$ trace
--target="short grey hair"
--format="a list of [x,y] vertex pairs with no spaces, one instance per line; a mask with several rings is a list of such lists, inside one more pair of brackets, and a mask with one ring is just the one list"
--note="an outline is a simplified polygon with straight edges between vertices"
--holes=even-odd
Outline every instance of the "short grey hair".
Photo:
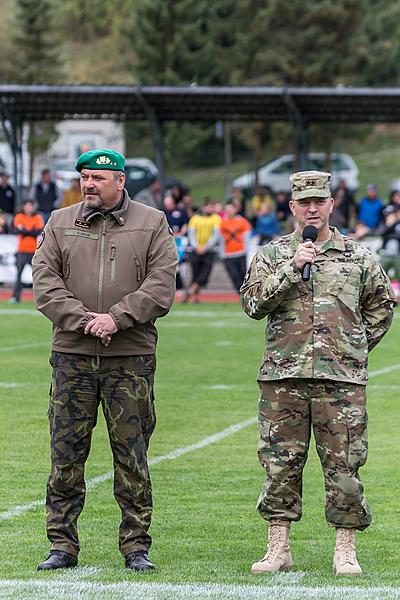
[[123,173],[124,175],[124,172],[122,171],[114,171],[114,178],[116,182]]

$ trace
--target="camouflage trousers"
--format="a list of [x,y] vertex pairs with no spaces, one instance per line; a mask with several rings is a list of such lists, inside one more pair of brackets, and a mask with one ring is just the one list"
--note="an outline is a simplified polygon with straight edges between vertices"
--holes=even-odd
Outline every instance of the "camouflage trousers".
[[371,523],[371,513],[363,493],[363,487],[358,475],[358,469],[366,463],[368,446],[367,439],[367,419],[365,386],[328,380],[298,379],[293,378],[273,381],[258,381],[260,389],[259,413],[260,439],[258,449],[259,461],[266,471],[266,480],[259,498],[257,508],[263,518],[269,520],[273,518],[298,521],[302,513],[302,473],[307,457],[312,428],[325,479],[326,499],[325,515],[330,526],[364,529]]
[[156,422],[153,391],[155,364],[155,355],[100,358],[81,355],[52,352],[50,362],[53,368],[49,413],[51,441],[51,471],[47,486],[46,505],[47,535],[51,543],[51,549],[65,551],[76,555],[79,551],[77,520],[84,506],[85,494],[84,467],[90,448],[92,431],[96,424],[98,407],[101,403],[107,426],[114,464],[114,495],[121,509],[122,517],[119,533],[119,548],[124,555],[137,550],[149,549],[152,541],[148,533],[152,512],[152,492],[147,460],[148,443]]

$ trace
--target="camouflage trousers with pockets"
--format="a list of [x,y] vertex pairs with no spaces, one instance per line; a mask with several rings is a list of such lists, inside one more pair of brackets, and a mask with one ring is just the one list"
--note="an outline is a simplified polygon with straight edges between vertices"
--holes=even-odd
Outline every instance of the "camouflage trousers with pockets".
[[148,550],[151,544],[151,538],[148,533],[152,512],[152,492],[147,460],[147,451],[150,437],[156,424],[153,389],[156,362],[155,355],[111,357],[107,358],[52,352],[50,362],[53,368],[49,413],[51,441],[51,471],[47,486],[46,503],[46,515],[47,533],[52,550],[61,550],[76,555],[79,551],[77,520],[84,506],[85,494],[84,467],[90,450],[92,431],[96,424],[98,407],[101,403],[107,426],[114,464],[114,495],[120,507],[122,515],[119,533],[119,547],[124,556],[136,550]]
[[272,381],[260,381],[259,417],[260,435],[258,454],[260,462],[266,471],[266,480],[256,507],[263,518],[269,520],[273,518],[294,521],[300,520],[302,512],[302,473],[307,457],[312,427],[325,481],[326,499],[325,513],[327,521],[331,526],[364,530],[371,522],[371,513],[363,492],[363,486],[358,475],[358,470],[367,461],[367,422],[365,386],[337,381],[292,378]]

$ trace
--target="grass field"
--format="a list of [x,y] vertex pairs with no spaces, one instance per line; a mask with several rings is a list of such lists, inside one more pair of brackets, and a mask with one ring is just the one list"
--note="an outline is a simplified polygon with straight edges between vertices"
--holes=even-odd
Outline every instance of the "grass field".
[[1,466],[0,511],[0,598],[28,599],[61,598],[131,599],[162,600],[194,598],[237,599],[363,599],[400,598],[399,545],[400,534],[399,483],[399,427],[400,321],[398,313],[391,331],[371,356],[368,401],[370,450],[368,463],[361,473],[374,516],[373,526],[358,536],[358,555],[365,575],[352,579],[333,576],[331,566],[335,532],[324,521],[324,500],[322,474],[313,448],[305,471],[303,520],[292,527],[292,552],[296,569],[290,573],[253,577],[248,567],[263,554],[266,544],[266,527],[254,509],[264,475],[256,457],[257,429],[255,422],[257,407],[256,371],[263,349],[263,324],[249,320],[236,305],[176,306],[168,317],[159,321],[160,335],[156,392],[158,423],[151,445],[152,474],[155,506],[152,533],[154,542],[151,555],[158,568],[154,573],[136,574],[125,570],[118,549],[119,510],[112,496],[111,457],[103,417],[99,418],[87,467],[88,490],[85,508],[80,519],[80,567],[62,572],[38,573],[35,566],[47,555],[48,547],[44,526],[43,496],[49,467],[49,441],[47,415],[49,380],[50,323],[25,302],[15,308],[0,302],[1,336],[0,354]]

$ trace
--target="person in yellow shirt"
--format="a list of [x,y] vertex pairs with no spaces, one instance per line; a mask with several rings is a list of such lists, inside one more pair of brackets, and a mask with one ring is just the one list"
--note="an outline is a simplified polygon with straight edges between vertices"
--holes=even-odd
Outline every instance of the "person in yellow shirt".
[[82,201],[82,196],[80,186],[80,177],[75,178],[75,176],[71,181],[70,188],[64,192],[61,208],[64,208],[78,203]]
[[183,302],[199,303],[200,299],[200,290],[207,285],[212,269],[219,240],[219,232],[221,221],[221,217],[213,212],[214,208],[212,199],[206,198],[201,209],[201,214],[195,214],[190,220],[188,226],[188,233],[190,253],[189,255],[192,272],[192,281],[190,286],[185,295]]
[[271,196],[265,192],[264,188],[259,186],[255,188],[255,193],[251,200],[251,206],[253,215],[257,215],[258,212],[261,207],[266,204],[273,208],[273,202]]

